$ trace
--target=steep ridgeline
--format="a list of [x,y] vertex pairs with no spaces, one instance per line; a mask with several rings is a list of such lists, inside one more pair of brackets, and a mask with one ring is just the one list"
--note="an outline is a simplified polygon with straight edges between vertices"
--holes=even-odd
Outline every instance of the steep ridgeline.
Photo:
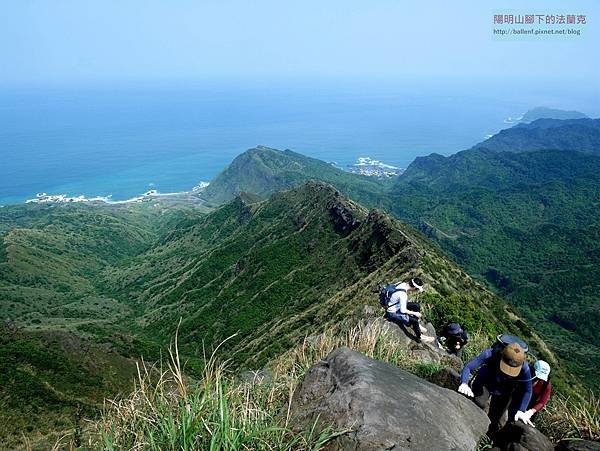
[[483,328],[491,336],[500,331],[512,331],[536,341],[527,327],[497,298],[477,284],[444,257],[423,237],[407,226],[376,210],[369,211],[342,195],[329,184],[310,182],[297,188],[275,194],[267,201],[249,203],[239,198],[184,228],[178,228],[159,245],[138,258],[111,278],[112,288],[123,297],[134,295],[145,312],[138,322],[151,334],[171,337],[181,317],[180,340],[187,352],[192,352],[202,344],[213,347],[232,335],[237,334],[223,345],[222,350],[235,353],[232,357],[240,366],[257,368],[309,335],[331,326],[356,321],[352,316],[366,304],[373,304],[379,284],[417,274],[421,275],[430,287],[425,299],[432,307],[432,314],[439,323],[451,318],[463,321],[473,329]]
[[[132,362],[126,358],[143,356],[148,360],[159,358],[156,350],[170,342],[178,326],[182,354],[191,372],[200,367],[204,347],[208,352],[233,335],[220,349],[221,354],[232,358],[236,366],[256,369],[309,336],[332,327],[355,325],[363,305],[377,305],[375,292],[382,283],[418,275],[426,281],[429,290],[420,299],[429,306],[428,317],[439,327],[445,320],[458,320],[472,330],[482,329],[490,338],[503,331],[526,337],[539,356],[555,361],[535,334],[501,300],[475,282],[442,255],[424,236],[380,211],[366,209],[325,183],[309,182],[292,190],[276,193],[265,202],[244,194],[207,215],[193,209],[164,211],[154,203],[117,209],[90,206],[20,207],[5,211],[0,284],[4,317],[12,320],[2,337],[4,373],[11,381],[1,385],[0,396],[5,408],[0,415],[0,423],[18,425],[34,434],[74,429],[78,403],[90,413],[103,397],[125,389],[130,381]],[[37,405],[36,416],[26,409]],[[33,385],[46,390],[31,392]],[[16,432],[5,426],[3,434]],[[69,407],[65,410],[56,407],[62,403]]]
[[213,179],[202,195],[203,199],[213,204],[221,204],[229,201],[242,192],[254,193],[264,198],[275,192],[291,188],[313,179],[324,181],[332,184],[352,198],[367,200],[372,204],[378,200],[378,195],[383,191],[384,181],[356,174],[345,172],[325,162],[296,153],[290,150],[281,151],[263,146],[259,146],[243,153],[234,159],[228,167]]
[[[416,159],[388,190],[381,181],[373,180],[380,187],[373,190],[355,189],[352,198],[370,207],[377,206],[412,225],[440,243],[470,274],[489,283],[521,308],[536,329],[544,334],[563,358],[572,364],[574,372],[592,385],[599,386],[600,380],[595,369],[600,362],[600,317],[596,291],[600,283],[598,242],[600,222],[598,173],[600,168],[598,129],[599,119],[564,120],[541,119],[531,124],[523,124],[504,131],[475,147],[448,157],[434,154]],[[219,182],[244,180],[245,173],[253,173],[255,161],[246,155],[247,164],[223,171]],[[244,191],[277,189],[271,184],[262,184],[257,188],[241,182],[236,189]],[[323,174],[305,167],[304,178],[320,179]],[[340,191],[347,195],[349,186],[329,180]],[[288,158],[289,153],[269,150],[269,154],[276,153],[278,160]],[[259,158],[260,165],[271,165],[269,158]],[[286,174],[273,168],[266,172],[276,172],[285,180]],[[279,179],[279,184],[285,186],[287,181]]]
[[[406,220],[440,243],[471,274],[487,281],[509,297],[521,310],[536,330],[540,331],[562,358],[572,363],[575,373],[596,387],[600,386],[596,369],[600,362],[600,313],[597,290],[600,285],[600,183],[600,144],[585,148],[594,139],[593,134],[588,140],[576,138],[563,143],[562,150],[535,150],[528,152],[505,152],[483,148],[497,141],[491,139],[472,149],[447,157],[433,155],[417,159],[398,180],[390,195],[390,209],[397,216]],[[576,151],[581,140],[586,152]],[[505,132],[509,136],[516,127]]]

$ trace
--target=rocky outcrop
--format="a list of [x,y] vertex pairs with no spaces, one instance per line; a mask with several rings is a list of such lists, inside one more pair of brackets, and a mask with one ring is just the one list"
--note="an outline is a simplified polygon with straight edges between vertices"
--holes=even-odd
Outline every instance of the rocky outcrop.
[[329,208],[329,212],[332,218],[336,231],[344,236],[348,234],[359,226],[361,222],[358,218],[356,218],[352,208],[342,202],[337,202]]
[[331,353],[328,357],[310,369],[294,394],[291,407],[293,428],[304,431],[317,421],[317,428],[332,426],[336,431],[349,430],[327,445],[329,450],[420,450],[424,451],[449,450],[475,450],[481,436],[486,432],[489,422],[486,415],[473,403],[456,392],[439,387],[387,363],[370,359],[355,351],[345,348],[340,348]]
[[559,442],[555,449],[557,451],[600,451],[600,442],[594,442],[585,440],[573,439],[571,440],[563,440]]
[[397,342],[399,346],[407,349],[412,357],[424,363],[430,363],[443,364],[458,369],[462,368],[462,361],[457,357],[449,354],[439,346],[435,329],[431,323],[426,323],[424,327],[427,329],[426,335],[433,337],[437,339],[430,343],[423,342],[421,343],[416,343],[413,331],[386,320],[382,317],[370,318],[365,321],[365,333],[369,334],[373,328],[377,334],[386,334],[390,336]]
[[537,429],[531,426],[526,425],[521,422],[510,422],[497,433],[494,439],[495,446],[491,451],[553,451],[554,447],[550,440]]

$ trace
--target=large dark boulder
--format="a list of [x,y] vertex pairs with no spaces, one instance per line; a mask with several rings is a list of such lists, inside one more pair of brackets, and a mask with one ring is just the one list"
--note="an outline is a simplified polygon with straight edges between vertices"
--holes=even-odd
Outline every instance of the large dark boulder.
[[291,407],[294,430],[305,430],[318,421],[317,428],[322,429],[330,425],[336,431],[351,430],[327,445],[329,450],[421,450],[425,451],[448,450],[475,450],[480,437],[487,431],[489,422],[485,413],[469,400],[456,392],[437,386],[387,363],[370,359],[355,351],[345,348],[340,348],[331,353],[327,358],[310,369],[294,394]]
[[573,439],[571,440],[563,440],[559,442],[555,449],[557,451],[600,451],[600,442],[594,442],[585,440]]
[[520,421],[516,422],[508,422],[501,430],[497,432],[494,438],[494,446],[493,450],[509,451],[554,451],[554,446],[547,437],[534,427],[526,425]]

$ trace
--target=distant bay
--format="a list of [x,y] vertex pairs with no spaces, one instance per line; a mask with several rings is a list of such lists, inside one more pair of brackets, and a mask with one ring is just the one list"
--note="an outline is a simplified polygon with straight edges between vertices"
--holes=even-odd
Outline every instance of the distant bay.
[[447,89],[423,86],[414,88],[388,86],[294,83],[244,85],[231,83],[96,86],[50,87],[16,87],[0,90],[0,205],[23,202],[39,193],[96,196],[110,196],[115,200],[127,199],[151,189],[166,192],[186,191],[203,181],[209,181],[238,154],[258,144],[295,151],[343,166],[367,156],[395,166],[406,167],[415,157],[435,152],[447,155],[469,147],[505,127],[505,118],[519,115],[542,101],[542,96],[491,96],[483,89],[475,90],[470,87]]

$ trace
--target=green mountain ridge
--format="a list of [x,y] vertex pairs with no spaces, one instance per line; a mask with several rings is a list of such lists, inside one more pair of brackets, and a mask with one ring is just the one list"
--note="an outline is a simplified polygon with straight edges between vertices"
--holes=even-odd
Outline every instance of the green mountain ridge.
[[554,181],[561,181],[578,178],[593,178],[597,173],[599,159],[577,151],[565,156],[566,150],[539,150],[528,153],[499,152],[477,147],[446,157],[436,154],[425,157],[417,157],[401,177],[397,178],[391,192],[398,192],[410,186],[425,191],[451,192],[455,189],[474,188],[493,190],[506,186],[519,186],[537,185]]
[[553,119],[583,119],[588,118],[588,116],[578,111],[570,110],[564,110],[552,108],[544,107],[537,107],[527,111],[523,116],[520,121],[523,122],[532,122],[538,119],[546,118]]
[[218,205],[231,200],[243,191],[257,195],[264,198],[275,192],[291,188],[297,186],[314,178],[333,184],[352,198],[363,199],[369,199],[372,203],[377,201],[375,194],[382,191],[382,182],[365,176],[342,171],[323,161],[305,156],[289,150],[282,151],[263,146],[258,146],[243,153],[234,159],[231,164],[212,180],[201,196],[210,203]]
[[[48,394],[34,392],[22,399],[32,382],[26,369],[35,366],[36,383],[64,393],[63,400],[79,400],[86,392],[85,416],[93,416],[100,397],[125,393],[132,380],[128,362],[142,355],[147,362],[157,360],[179,326],[180,351],[191,376],[202,369],[204,355],[230,336],[218,353],[231,358],[236,369],[258,369],[309,336],[328,329],[356,324],[365,305],[377,305],[375,292],[381,283],[418,275],[426,281],[429,290],[421,298],[438,328],[446,320],[459,320],[473,330],[481,329],[490,338],[503,331],[525,336],[539,355],[555,362],[543,343],[503,301],[478,284],[447,259],[423,235],[378,210],[368,210],[323,182],[308,182],[298,187],[274,194],[267,200],[259,201],[253,196],[243,195],[208,214],[188,209],[164,212],[150,204],[112,210],[97,206],[65,206],[45,210],[46,218],[34,207],[36,222],[3,234],[3,241],[12,243],[14,232],[28,238],[27,245],[10,244],[2,287],[13,299],[2,303],[3,317],[9,311],[20,334],[6,334],[3,338],[11,375],[11,392],[0,393],[6,405],[36,405],[38,417],[46,420],[31,425],[32,436],[42,436],[52,430],[74,428],[78,401],[68,403],[58,418]],[[141,238],[139,245],[124,246],[117,259],[90,260],[90,272],[72,263],[72,259],[85,264],[96,254],[88,252],[89,239],[102,236],[105,250]],[[51,341],[71,336],[82,341],[78,348],[99,349],[90,354],[55,349]],[[12,408],[0,414],[2,423],[27,424],[27,411]],[[14,351],[28,342],[38,357],[34,363]],[[103,375],[85,376],[94,360],[104,362]],[[38,298],[25,302],[23,292],[43,289]],[[51,263],[46,274],[43,265],[30,265],[39,257]],[[11,212],[17,217],[30,207],[14,207]],[[72,276],[74,286],[65,292],[60,289]],[[6,428],[2,440],[9,440],[12,429]],[[79,376],[62,374],[72,368]],[[164,221],[172,225],[164,229],[157,225]],[[61,378],[73,383],[61,386]],[[113,372],[112,365],[124,368]],[[29,278],[16,277],[27,272]]]
[[[594,368],[600,360],[598,309],[594,288],[600,280],[598,272],[598,200],[600,196],[597,178],[600,160],[594,153],[600,150],[600,144],[596,144],[598,120],[540,120],[535,123],[512,128],[507,131],[513,141],[520,136],[520,130],[531,126],[538,137],[546,133],[556,136],[575,125],[576,133],[562,136],[558,148],[545,147],[556,143],[552,138],[535,145],[543,148],[537,151],[527,146],[528,138],[512,152],[489,148],[489,140],[471,149],[446,157],[435,155],[417,158],[404,173],[388,184],[355,193],[355,199],[370,207],[380,207],[417,228],[434,240],[472,275],[509,298],[523,311],[534,326],[571,365],[574,372],[594,387],[600,383]],[[344,193],[344,187],[337,184],[329,172],[306,172],[303,177],[328,181]],[[268,185],[260,188],[265,191],[276,190],[278,186]],[[589,133],[588,139],[581,139],[581,133]],[[585,152],[576,151],[583,142]],[[239,179],[234,171],[227,176]],[[565,303],[578,308],[564,308]]]
[[[307,334],[317,333],[319,329],[336,324],[373,299],[372,290],[399,273],[419,271],[424,255],[431,255],[432,262],[442,258],[421,236],[376,210],[370,212],[342,195],[330,186],[314,181],[291,190],[274,194],[269,200],[248,204],[239,198],[172,235],[159,246],[139,256],[115,280],[125,296],[133,290],[146,309],[139,321],[145,329],[161,330],[161,335],[170,336],[181,317],[180,340],[182,344],[203,342],[211,347],[237,333],[222,349],[236,352],[235,361],[261,366]],[[448,274],[458,271],[443,263]],[[385,273],[379,268],[392,265]],[[424,277],[428,280],[427,270],[423,270]]]
[[[391,211],[432,237],[473,276],[486,281],[511,300],[557,352],[572,364],[573,371],[596,388],[600,382],[594,369],[600,360],[599,334],[600,314],[597,301],[596,288],[600,282],[598,267],[598,244],[600,189],[597,175],[600,168],[600,142],[591,148],[586,145],[595,139],[597,132],[594,128],[589,141],[576,135],[563,135],[562,148],[534,150],[527,152],[510,152],[487,148],[493,138],[471,149],[446,157],[434,155],[417,159],[397,180],[391,194],[405,201],[402,209],[394,209],[395,202],[391,202]],[[599,120],[537,120],[532,126],[539,130],[552,131],[552,136],[574,123],[599,125]],[[514,140],[517,135],[511,135],[519,125],[504,132]],[[584,152],[576,151],[583,142]]]
[[[203,355],[227,339],[218,352],[231,358],[236,369],[258,369],[303,340],[308,335],[356,324],[364,305],[373,305],[379,284],[419,275],[430,288],[421,298],[436,327],[451,319],[492,337],[505,331],[525,337],[537,354],[553,363],[558,389],[575,383],[565,366],[592,386],[598,383],[594,371],[599,361],[597,296],[600,223],[598,216],[600,158],[591,152],[577,152],[570,140],[563,148],[521,152],[475,148],[447,157],[435,155],[418,159],[399,178],[385,181],[344,172],[326,163],[292,152],[260,147],[242,154],[202,193],[214,211],[183,203],[171,204],[155,199],[140,205],[108,206],[82,205],[24,205],[3,208],[0,217],[0,311],[19,332],[2,332],[11,392],[0,392],[3,404],[13,406],[0,415],[0,423],[26,425],[28,413],[15,407],[34,403],[38,420],[30,432],[40,437],[49,432],[72,427],[77,408],[93,416],[102,397],[125,393],[131,385],[131,364],[142,355],[148,362],[158,360],[179,326],[180,346],[191,377],[203,369]],[[88,354],[71,353],[61,344],[76,340],[101,361],[124,369],[97,375]],[[481,283],[506,296],[523,312],[525,320]],[[34,400],[21,398],[35,384],[46,389],[32,393]],[[444,256],[451,255],[477,282]],[[31,348],[35,361],[16,351]],[[55,414],[51,407],[62,400],[66,405]],[[58,389],[60,399],[44,404]],[[558,360],[536,333],[549,342]],[[547,122],[548,131],[562,128]],[[72,385],[61,385],[61,379],[73,381]]]
[[529,123],[520,123],[511,128],[503,130],[474,147],[496,151],[517,152],[526,152],[551,149],[556,150],[566,150],[600,154],[600,119],[569,119],[563,120],[542,118]]

